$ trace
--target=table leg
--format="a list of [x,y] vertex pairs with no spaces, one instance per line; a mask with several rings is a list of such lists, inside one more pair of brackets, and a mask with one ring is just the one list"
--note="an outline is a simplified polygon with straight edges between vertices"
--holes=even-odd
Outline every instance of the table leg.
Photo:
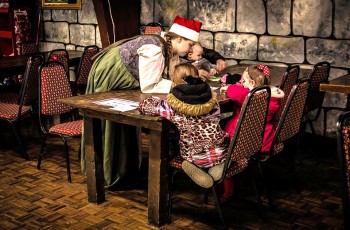
[[87,181],[88,195],[88,200],[90,203],[94,203],[98,204],[104,202],[105,200],[104,182],[103,165],[102,144],[101,121],[102,120],[88,117],[84,117],[85,156],[86,170]]
[[165,224],[167,220],[167,210],[168,188],[168,178],[167,163],[167,159],[169,148],[169,143],[168,132],[165,124],[163,124],[163,128],[161,131],[157,130],[150,130],[149,139],[150,137],[149,156],[148,193],[148,220],[149,224],[159,227]]

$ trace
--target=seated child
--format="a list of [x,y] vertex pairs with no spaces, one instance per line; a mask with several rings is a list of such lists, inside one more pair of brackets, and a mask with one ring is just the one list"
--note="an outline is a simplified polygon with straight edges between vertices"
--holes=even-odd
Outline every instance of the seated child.
[[183,159],[182,167],[186,174],[196,183],[201,187],[208,188],[213,185],[213,175],[210,175],[210,170],[224,162],[226,157],[229,143],[229,136],[221,128],[219,124],[220,118],[220,108],[216,100],[216,94],[211,89],[209,85],[201,80],[198,76],[198,69],[189,63],[183,63],[176,66],[174,71],[173,80],[175,86],[167,96],[167,100],[162,100],[161,98],[153,96],[147,98],[140,103],[139,109],[141,113],[151,115],[159,115],[171,121],[178,129],[180,136],[179,142],[180,150],[180,154]]
[[200,70],[202,69],[208,72],[210,76],[214,75],[218,73],[216,69],[212,67],[211,63],[206,59],[202,57],[203,53],[203,48],[199,42],[197,42],[192,46],[190,51],[187,56],[187,59],[196,67]]
[[[275,131],[275,128],[273,124],[273,119],[280,106],[280,101],[284,96],[284,92],[278,88],[270,85],[270,72],[268,66],[264,65],[254,65],[246,68],[242,75],[240,83],[234,84],[228,86],[222,87],[221,91],[222,90],[227,90],[226,92],[228,97],[237,102],[232,118],[229,120],[224,129],[230,136],[232,139],[240,114],[241,108],[247,95],[249,94],[250,90],[256,87],[264,85],[269,85],[271,89],[271,95],[266,123],[266,126],[263,139],[262,149],[262,153],[271,151],[270,149]],[[229,178],[224,178],[224,193],[220,200],[223,202],[228,201],[232,197],[233,193],[233,177]]]

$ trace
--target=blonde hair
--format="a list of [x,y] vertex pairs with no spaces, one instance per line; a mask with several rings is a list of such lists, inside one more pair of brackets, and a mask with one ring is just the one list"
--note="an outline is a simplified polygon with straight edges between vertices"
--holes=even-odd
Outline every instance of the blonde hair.
[[255,65],[253,65],[248,67],[247,68],[246,72],[247,71],[250,78],[255,81],[255,87],[265,85],[270,85],[270,75],[265,74]]
[[182,84],[186,84],[186,82],[184,81],[188,76],[197,77],[199,76],[198,71],[196,67],[189,63],[182,63],[175,66],[173,76],[173,83],[174,81],[177,85]]

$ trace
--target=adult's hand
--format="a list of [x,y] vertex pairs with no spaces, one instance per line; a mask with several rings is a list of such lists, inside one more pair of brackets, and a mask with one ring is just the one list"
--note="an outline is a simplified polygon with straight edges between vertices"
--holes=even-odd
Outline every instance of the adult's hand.
[[216,67],[218,71],[219,71],[223,70],[226,66],[226,64],[225,60],[219,59],[216,61]]
[[202,69],[200,69],[198,70],[199,74],[199,77],[204,81],[205,81],[209,80],[210,76],[209,72],[206,71]]

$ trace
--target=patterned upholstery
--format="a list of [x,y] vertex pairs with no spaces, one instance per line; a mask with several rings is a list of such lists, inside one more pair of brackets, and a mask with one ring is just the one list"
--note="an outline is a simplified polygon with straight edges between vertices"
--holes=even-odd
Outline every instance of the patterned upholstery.
[[18,129],[19,128],[17,124],[21,124],[20,123],[21,118],[31,112],[31,107],[36,101],[38,94],[38,71],[39,67],[43,62],[43,56],[39,54],[29,57],[27,64],[19,96],[14,95],[12,99],[7,102],[0,102],[0,119],[8,122],[12,126],[19,144],[21,147],[23,156],[27,159],[29,159],[24,146],[20,133]]
[[80,62],[76,76],[76,80],[74,90],[74,95],[77,95],[77,93],[84,94],[85,92],[86,87],[88,79],[88,76],[93,63],[91,59],[93,56],[99,52],[99,48],[97,46],[93,45],[94,46],[89,46],[85,47],[84,51],[80,60]]
[[28,54],[33,54],[39,51],[38,48],[37,44],[33,42],[22,42],[18,45],[20,46],[19,55]]
[[[233,136],[229,147],[222,178],[219,180],[214,182],[212,189],[214,194],[216,194],[216,187],[225,177],[228,178],[237,174],[248,168],[248,164],[252,157],[259,153],[261,149],[265,126],[270,96],[270,88],[266,86],[258,87],[252,90],[246,98],[241,110],[240,117],[237,124],[234,136]],[[177,155],[171,159],[169,165],[173,169],[172,178],[176,172],[182,172],[181,164],[183,160],[179,155]],[[224,226],[226,226],[222,213],[221,208],[216,195],[214,195],[219,213]],[[172,191],[170,191],[169,198],[169,217],[170,219],[171,207]],[[258,202],[259,206],[262,206],[261,202],[260,195],[256,194],[258,198]],[[173,178],[171,182],[170,186],[172,187]],[[254,180],[251,181],[255,184]]]
[[344,218],[344,229],[350,229],[350,223],[349,219],[350,213],[350,112],[345,112],[338,118],[337,127],[338,154],[339,170],[340,174],[340,181],[342,192],[343,220]]
[[73,96],[65,69],[61,63],[57,61],[51,61],[43,64],[40,69],[40,77],[39,86],[40,90],[39,103],[39,121],[43,137],[37,168],[40,169],[40,167],[44,152],[46,137],[49,136],[56,136],[61,138],[65,146],[66,165],[67,169],[68,182],[71,182],[69,156],[69,152],[66,138],[71,137],[80,137],[82,133],[82,127],[83,121],[81,120],[64,122],[59,124],[54,125],[51,127],[47,127],[48,122],[44,122],[44,118],[66,114],[72,112],[73,108],[67,105],[58,102],[59,99]]
[[3,103],[7,103],[14,104],[18,103],[19,98],[19,94],[17,93],[11,92],[7,92],[5,93],[0,93],[0,102]]
[[282,77],[281,82],[280,80],[279,88],[283,91],[286,96],[281,99],[280,109],[277,112],[275,116],[275,119],[276,125],[280,118],[281,115],[287,99],[287,97],[292,89],[292,87],[296,84],[299,77],[300,70],[300,66],[299,65],[296,65],[288,67],[286,71]]
[[[325,93],[318,90],[321,83],[327,82],[328,80],[330,69],[330,64],[327,62],[320,62],[315,65],[312,71],[309,76],[310,81],[311,81],[304,112],[303,121],[304,122],[308,122],[310,125],[313,134],[315,134],[315,131],[312,122],[316,121],[317,120],[319,116],[321,111]],[[310,117],[310,112],[316,110],[317,110],[316,114],[314,117]]]
[[140,34],[156,34],[160,35],[163,30],[163,28],[161,24],[156,22],[153,22],[146,25],[147,26],[142,26],[140,29]]
[[57,49],[53,50],[49,53],[47,61],[57,61],[61,63],[64,67],[65,70],[67,74],[67,78],[69,79],[69,62],[68,64],[69,56],[67,50],[63,49]]

